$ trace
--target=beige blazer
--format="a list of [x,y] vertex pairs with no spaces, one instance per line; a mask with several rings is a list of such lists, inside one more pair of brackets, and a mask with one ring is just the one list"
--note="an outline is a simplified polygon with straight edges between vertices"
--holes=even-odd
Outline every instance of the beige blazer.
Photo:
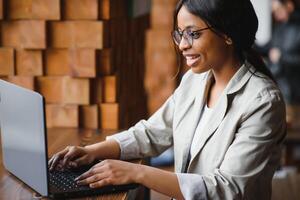
[[207,89],[211,82],[211,72],[196,74],[190,70],[184,76],[180,85],[174,93],[156,113],[147,120],[142,120],[129,130],[119,134],[119,141],[121,141],[121,154],[123,159],[127,159],[158,155],[169,147],[174,145],[175,169],[177,173],[186,172],[199,175],[204,183],[205,187],[201,186],[196,187],[187,181],[185,189],[181,188],[185,197],[189,199],[201,199],[201,192],[206,191],[207,199],[246,199],[265,200],[271,198],[271,180],[280,160],[280,147],[286,133],[285,108],[282,96],[276,85],[267,77],[259,73],[252,74],[256,71],[247,61],[232,78],[214,106],[209,120],[197,143],[197,154],[189,159],[189,152],[192,141],[207,94]]

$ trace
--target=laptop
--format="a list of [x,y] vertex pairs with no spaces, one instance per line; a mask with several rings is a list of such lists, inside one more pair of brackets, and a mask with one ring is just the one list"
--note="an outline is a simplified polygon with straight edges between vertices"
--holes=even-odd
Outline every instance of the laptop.
[[126,191],[137,188],[138,184],[131,184],[115,186],[107,186],[96,189],[89,188],[88,186],[80,186],[75,183],[74,178],[88,170],[91,166],[87,166],[73,170],[57,171],[52,172],[48,171],[47,133],[45,115],[45,102],[43,96],[38,93],[1,80],[0,81],[0,120],[3,160],[4,167],[12,174],[30,187],[42,196],[53,198],[66,198],[88,196]]

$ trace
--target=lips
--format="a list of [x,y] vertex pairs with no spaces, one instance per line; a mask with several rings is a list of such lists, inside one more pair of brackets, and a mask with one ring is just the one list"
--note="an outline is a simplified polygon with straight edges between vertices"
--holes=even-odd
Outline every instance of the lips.
[[189,67],[193,67],[199,60],[200,59],[200,55],[198,54],[187,54],[183,56],[186,58],[186,62]]

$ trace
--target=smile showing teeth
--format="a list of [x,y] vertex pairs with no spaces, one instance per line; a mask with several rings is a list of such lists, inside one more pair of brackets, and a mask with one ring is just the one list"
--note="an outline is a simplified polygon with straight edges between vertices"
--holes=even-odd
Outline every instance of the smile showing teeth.
[[196,64],[200,57],[200,55],[185,55],[186,61],[188,66],[192,67],[193,66]]
[[185,58],[190,59],[194,59],[198,57],[199,56],[193,55],[195,56],[188,56]]

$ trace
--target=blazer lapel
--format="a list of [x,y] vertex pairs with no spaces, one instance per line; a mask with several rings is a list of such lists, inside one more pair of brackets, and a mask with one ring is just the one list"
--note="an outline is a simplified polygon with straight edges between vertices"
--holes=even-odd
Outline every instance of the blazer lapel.
[[[188,120],[192,120],[189,123],[190,125],[185,134],[184,140],[185,140],[183,148],[183,157],[182,164],[180,167],[179,171],[184,172],[190,159],[189,158],[189,153],[194,134],[198,124],[199,120],[204,104],[210,84],[209,82],[211,77],[211,74],[209,73],[204,82],[206,84],[202,84],[198,90],[197,88],[198,93],[195,98],[192,106],[191,107],[191,112],[190,116]],[[201,94],[201,91],[205,91],[203,92]]]
[[206,130],[200,133],[200,135],[199,140],[195,141],[197,142],[196,148],[197,146],[197,153],[193,155],[192,159],[191,157],[190,165],[193,161],[193,160],[201,150],[203,148],[207,141],[213,134],[219,126],[225,116],[227,109],[228,105],[228,101],[227,94],[223,93],[220,98],[216,106],[217,107],[214,107],[212,112],[210,116],[206,126],[207,128]]
[[228,109],[228,95],[230,95],[238,91],[243,87],[253,74],[251,73],[255,72],[255,70],[248,62],[245,62],[245,63],[232,78],[224,90],[212,112],[206,125],[207,129],[200,133],[201,134],[196,146],[198,147],[197,152],[191,159],[189,164],[189,168],[192,163],[194,159],[199,153],[205,145],[206,143],[216,130],[219,126],[225,116]]

